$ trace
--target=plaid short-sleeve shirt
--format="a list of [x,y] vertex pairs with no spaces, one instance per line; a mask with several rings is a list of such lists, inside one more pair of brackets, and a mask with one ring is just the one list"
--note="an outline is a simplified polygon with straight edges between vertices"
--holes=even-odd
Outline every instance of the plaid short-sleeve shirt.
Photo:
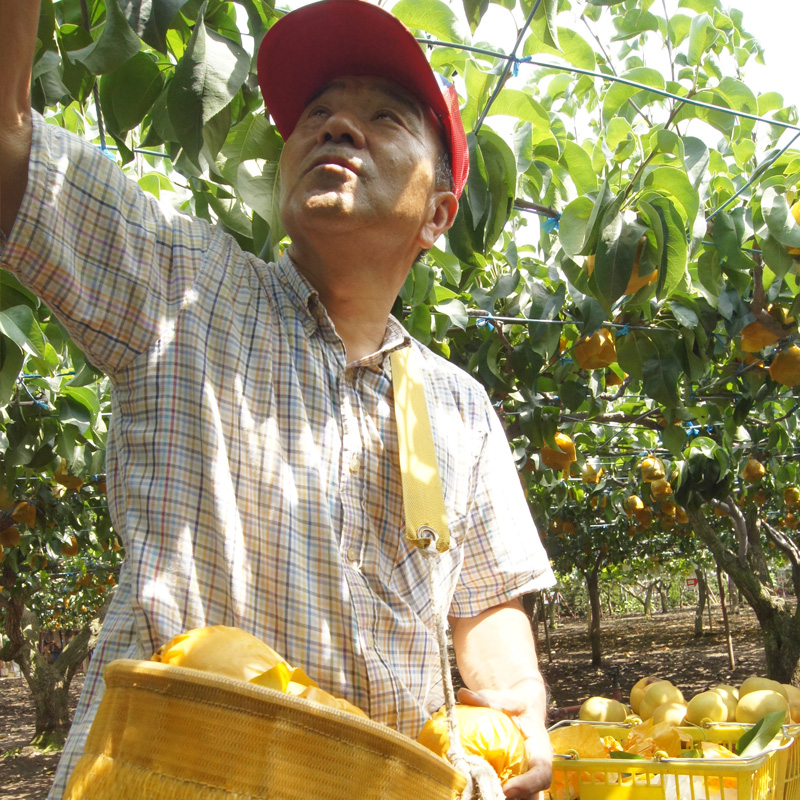
[[328,689],[361,707],[373,718],[412,736],[442,700],[431,597],[421,554],[405,542],[389,352],[405,345],[419,349],[453,545],[439,560],[436,574],[453,616],[472,616],[522,593],[552,585],[553,576],[521,491],[504,433],[484,391],[471,377],[409,339],[399,322],[390,318],[381,350],[352,364],[317,294],[286,256],[270,265],[241,250],[232,238],[210,225],[158,205],[96,149],[36,117],[27,195],[0,262],[49,304],[93,362],[107,372],[113,382],[113,410],[106,455],[108,494],[113,519],[127,555],[51,795],[58,798],[81,749],[103,691],[102,670],[115,657],[147,658],[161,644],[183,630],[210,624],[237,625],[258,636]]

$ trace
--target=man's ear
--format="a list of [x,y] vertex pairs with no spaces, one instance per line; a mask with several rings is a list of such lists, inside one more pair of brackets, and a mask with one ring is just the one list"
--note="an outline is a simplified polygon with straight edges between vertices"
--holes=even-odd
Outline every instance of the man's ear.
[[420,230],[418,242],[420,250],[427,250],[431,248],[440,235],[446,232],[453,225],[458,209],[458,201],[454,193],[448,190],[436,190],[431,200],[431,210],[428,218]]

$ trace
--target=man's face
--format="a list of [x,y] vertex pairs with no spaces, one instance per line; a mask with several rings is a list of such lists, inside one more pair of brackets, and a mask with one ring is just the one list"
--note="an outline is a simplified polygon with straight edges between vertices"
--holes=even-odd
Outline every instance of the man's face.
[[435,186],[435,169],[441,146],[431,111],[422,108],[413,96],[393,83],[382,79],[349,77],[334,81],[312,98],[285,145],[281,161],[281,211],[285,227],[293,239],[319,226],[331,232],[354,231],[366,227],[411,237],[411,242],[431,209]]

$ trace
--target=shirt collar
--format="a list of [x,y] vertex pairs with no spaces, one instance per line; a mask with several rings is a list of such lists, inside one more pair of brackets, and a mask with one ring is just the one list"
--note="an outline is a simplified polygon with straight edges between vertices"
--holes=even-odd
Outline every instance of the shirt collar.
[[[277,261],[276,266],[278,276],[285,289],[290,300],[298,311],[304,328],[309,336],[319,330],[325,335],[331,335],[341,342],[320,299],[317,291],[300,272],[288,254],[284,252]],[[377,368],[381,366],[388,354],[397,349],[410,345],[411,337],[399,321],[390,315],[388,319],[383,343],[377,352],[355,363],[360,366]]]

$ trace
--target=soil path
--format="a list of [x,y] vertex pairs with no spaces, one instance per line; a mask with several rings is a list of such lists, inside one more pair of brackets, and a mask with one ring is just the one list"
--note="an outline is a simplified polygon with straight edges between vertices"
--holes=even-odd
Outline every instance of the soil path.
[[[726,644],[717,612],[713,621],[714,629],[700,637],[694,637],[694,610],[675,611],[646,618],[639,616],[604,619],[602,625],[603,666],[591,667],[591,657],[585,621],[562,621],[550,634],[552,660],[548,657],[543,628],[538,630],[540,663],[556,705],[560,707],[576,705],[593,694],[611,696],[617,667],[623,696],[626,701],[631,687],[641,676],[652,675],[672,680],[688,697],[716,682],[739,684],[748,675],[766,673],[760,630],[752,612],[747,608],[731,618],[737,667],[732,671],[729,666]],[[42,754],[26,745],[33,735],[34,721],[28,688],[22,679],[0,678],[0,796],[5,800],[42,800],[46,799],[59,754]],[[73,683],[70,691],[73,710],[83,681],[80,674]]]

